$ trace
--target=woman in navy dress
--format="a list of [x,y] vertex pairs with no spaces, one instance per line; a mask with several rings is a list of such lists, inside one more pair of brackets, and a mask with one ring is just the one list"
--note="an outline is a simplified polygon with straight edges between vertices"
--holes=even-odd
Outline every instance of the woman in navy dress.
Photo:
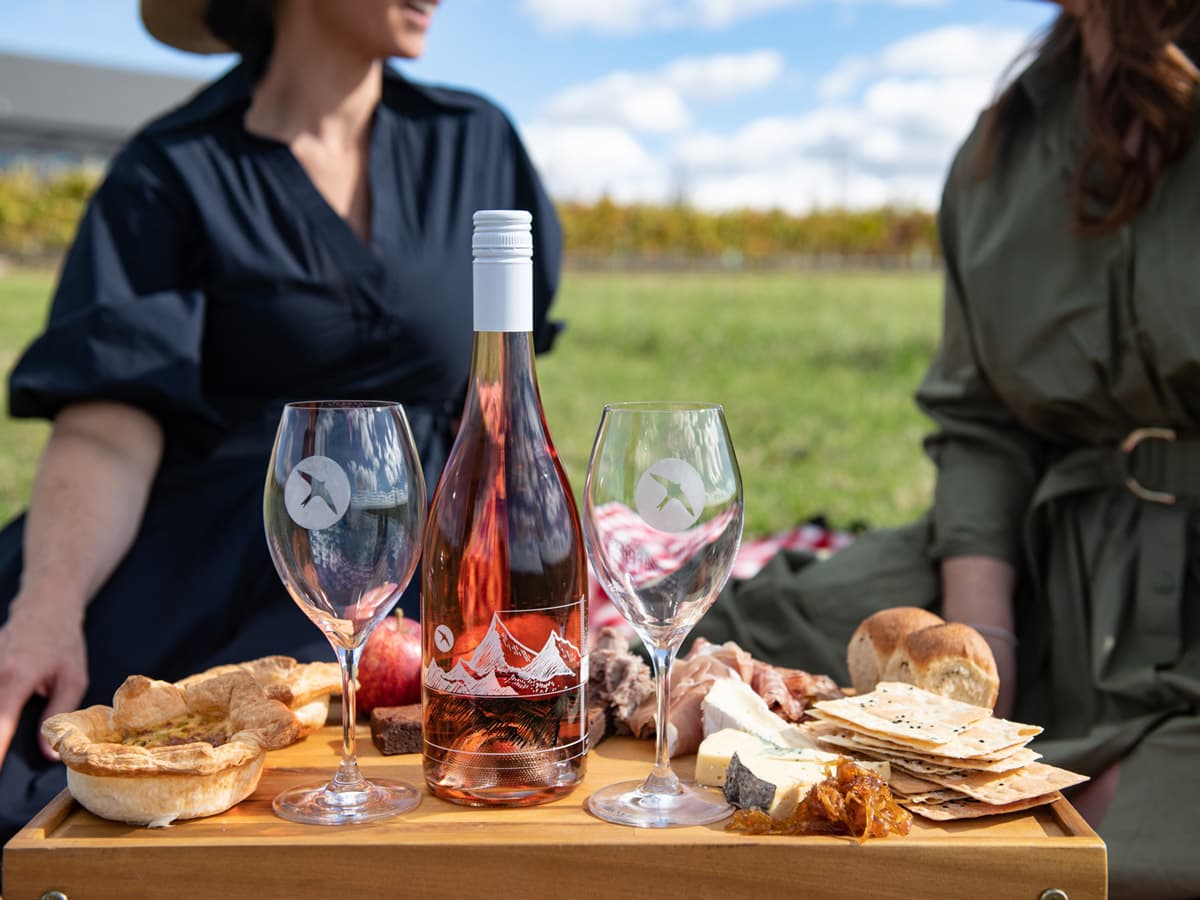
[[[152,34],[173,45],[199,52],[238,49],[242,63],[187,103],[147,126],[120,153],[87,210],[61,276],[45,331],[28,349],[11,374],[10,403],[13,416],[54,418],[52,433],[38,466],[29,511],[0,534],[0,844],[65,784],[64,772],[39,743],[39,724],[48,714],[111,700],[114,689],[131,673],[173,680],[211,665],[276,653],[328,659],[330,649],[286,594],[268,556],[261,517],[263,481],[280,408],[288,400],[337,397],[399,400],[407,409],[431,489],[450,446],[468,372],[472,334],[471,215],[479,208],[526,208],[534,214],[535,344],[547,350],[555,331],[545,317],[556,287],[561,244],[556,215],[511,124],[495,106],[471,94],[413,84],[387,67],[386,58],[418,56],[435,3],[385,0],[179,3],[142,1],[143,20]],[[409,592],[404,608],[417,615],[416,594]]]

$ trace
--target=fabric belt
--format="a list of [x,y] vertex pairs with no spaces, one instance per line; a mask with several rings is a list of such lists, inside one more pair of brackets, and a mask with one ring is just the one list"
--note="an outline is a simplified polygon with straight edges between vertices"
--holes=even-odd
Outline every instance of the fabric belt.
[[1120,444],[1083,447],[1068,453],[1051,465],[1038,488],[1034,503],[1081,490],[1123,485],[1142,500],[1170,505],[1180,500],[1200,500],[1200,436],[1179,436],[1165,427],[1133,430]]
[[[1134,430],[1120,445],[1083,447],[1067,453],[1049,466],[1035,491],[1026,522],[1026,547],[1036,584],[1041,582],[1038,559],[1052,501],[1077,493],[1122,488],[1129,491],[1143,503],[1136,536],[1138,559],[1131,621],[1109,623],[1110,631],[1119,627],[1125,641],[1136,645],[1135,654],[1154,668],[1176,662],[1182,649],[1182,606],[1188,555],[1188,515],[1200,501],[1200,436],[1180,436],[1165,428]],[[1103,669],[1108,648],[1093,647],[1096,669]],[[1093,612],[1103,618],[1104,610]]]

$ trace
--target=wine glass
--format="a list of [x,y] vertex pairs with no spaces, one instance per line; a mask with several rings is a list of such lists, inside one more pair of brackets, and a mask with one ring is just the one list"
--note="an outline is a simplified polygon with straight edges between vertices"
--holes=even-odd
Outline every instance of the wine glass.
[[355,684],[360,651],[373,629],[391,610],[411,578],[419,558],[426,503],[424,477],[404,410],[399,403],[368,401],[312,401],[287,404],[281,416],[264,490],[264,521],[271,558],[291,597],[332,643],[342,671],[343,760],[330,781],[291,788],[273,799],[274,811],[284,819],[311,824],[353,824],[394,815],[416,807],[422,797],[414,786],[394,781],[366,781],[357,765]]
[[588,798],[588,809],[600,818],[620,824],[647,827],[706,824],[727,817],[732,810],[719,793],[680,780],[671,769],[668,744],[671,667],[682,640],[712,604],[728,578],[740,543],[743,520],[742,481],[721,405],[699,403],[655,402],[606,404],[591,455],[584,493],[584,533],[591,564],[609,596],[643,641],[651,656],[657,693],[656,763],[647,779],[606,786]]

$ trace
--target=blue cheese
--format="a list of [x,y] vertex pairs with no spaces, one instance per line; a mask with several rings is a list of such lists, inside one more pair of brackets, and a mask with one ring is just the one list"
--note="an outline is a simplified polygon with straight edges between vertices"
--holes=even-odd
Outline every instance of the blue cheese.
[[824,764],[836,762],[838,754],[815,749],[801,748],[783,746],[746,732],[728,727],[703,738],[697,753],[695,779],[698,783],[718,787],[723,786],[733,756],[738,753],[743,760],[758,758]]
[[785,760],[753,755],[744,759],[736,752],[730,761],[723,789],[726,800],[737,808],[761,810],[777,820],[788,818],[802,798],[807,795],[812,786],[824,780],[831,770],[832,763],[821,761]]
[[[782,746],[736,729],[724,729],[705,738],[698,751],[694,778],[698,783],[723,788],[727,800],[738,808],[763,810],[775,818],[786,819],[811,788],[834,772],[840,754],[813,749]],[[886,782],[890,779],[890,767],[887,762],[855,760],[861,767],[874,771]]]

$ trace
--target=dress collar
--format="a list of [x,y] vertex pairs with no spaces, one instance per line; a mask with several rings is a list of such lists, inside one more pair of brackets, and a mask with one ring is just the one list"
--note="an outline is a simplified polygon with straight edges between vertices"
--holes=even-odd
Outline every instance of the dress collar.
[[1055,93],[1067,86],[1073,86],[1078,78],[1075,67],[1068,55],[1058,55],[1052,58],[1038,55],[1017,78],[1016,84],[1027,96],[1035,110],[1040,111],[1050,102]]

